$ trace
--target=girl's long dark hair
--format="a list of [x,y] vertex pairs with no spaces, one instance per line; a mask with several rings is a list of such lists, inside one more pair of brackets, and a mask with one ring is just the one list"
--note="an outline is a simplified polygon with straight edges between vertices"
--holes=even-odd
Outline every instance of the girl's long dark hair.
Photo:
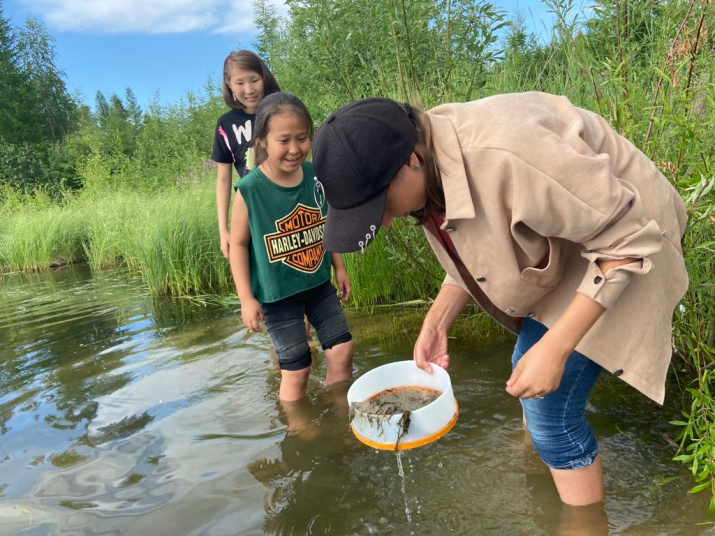
[[438,165],[429,120],[423,111],[407,103],[403,103],[402,107],[417,130],[418,138],[414,151],[424,170],[427,203],[421,210],[413,212],[410,215],[417,219],[418,224],[423,224],[432,211],[443,215],[446,209],[441,177]]
[[255,167],[259,166],[268,156],[266,149],[262,146],[261,142],[265,140],[270,129],[270,121],[273,116],[285,113],[292,113],[304,120],[308,131],[309,138],[312,142],[314,131],[314,126],[312,118],[304,103],[297,97],[290,93],[278,92],[267,96],[259,103],[256,114],[256,119],[252,145],[255,153]]

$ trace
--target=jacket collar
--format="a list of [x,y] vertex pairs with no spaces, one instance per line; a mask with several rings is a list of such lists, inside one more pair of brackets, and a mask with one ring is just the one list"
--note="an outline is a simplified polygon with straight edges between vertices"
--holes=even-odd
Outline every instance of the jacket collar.
[[448,117],[428,112],[427,115],[430,121],[433,137],[433,141],[441,175],[446,207],[445,222],[443,228],[453,219],[467,219],[475,217],[474,205],[464,164],[459,140],[453,124]]

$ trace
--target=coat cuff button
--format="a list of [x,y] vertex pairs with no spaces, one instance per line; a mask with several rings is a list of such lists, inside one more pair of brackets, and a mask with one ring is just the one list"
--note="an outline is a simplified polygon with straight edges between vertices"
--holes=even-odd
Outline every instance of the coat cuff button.
[[478,277],[477,275],[476,281],[480,283],[486,282],[486,277],[479,275]]
[[594,284],[600,284],[603,280],[604,279],[600,276],[596,276],[594,279]]
[[614,371],[613,374],[618,377],[619,376],[623,374],[623,369],[618,369]]

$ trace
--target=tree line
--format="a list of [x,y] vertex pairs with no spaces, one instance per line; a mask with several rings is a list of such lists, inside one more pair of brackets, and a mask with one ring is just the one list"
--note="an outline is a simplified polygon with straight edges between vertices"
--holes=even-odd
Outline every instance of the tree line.
[[13,195],[28,196],[41,192],[59,201],[66,193],[86,189],[126,186],[140,188],[153,188],[180,183],[193,177],[196,166],[208,161],[216,118],[224,111],[215,82],[208,79],[205,92],[200,95],[187,93],[180,102],[166,105],[160,103],[157,94],[145,111],[140,107],[131,88],[126,88],[124,95],[96,93],[93,111],[79,96],[68,91],[64,73],[58,68],[54,39],[38,19],[30,17],[18,27],[4,16],[3,5],[0,0],[0,85],[3,89],[3,97],[0,101],[0,203]]

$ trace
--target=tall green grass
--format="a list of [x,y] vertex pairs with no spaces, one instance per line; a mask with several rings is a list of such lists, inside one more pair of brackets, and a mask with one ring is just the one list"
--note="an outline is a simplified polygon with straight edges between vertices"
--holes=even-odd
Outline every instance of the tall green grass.
[[63,264],[77,262],[83,260],[84,237],[87,224],[87,215],[73,208],[53,206],[40,210],[23,210],[3,222],[3,229],[0,235],[0,258],[3,264],[11,270],[40,270]]
[[40,270],[67,263],[86,262],[95,270],[123,264],[141,274],[143,281],[154,293],[178,295],[231,292],[232,286],[228,264],[219,251],[213,176],[180,187],[153,192],[118,190],[107,191],[100,195],[95,192],[69,198],[61,205],[42,206],[41,202],[29,200],[0,216],[0,258],[4,271],[23,270]]
[[[148,287],[157,295],[220,294],[232,293],[234,289],[228,266],[219,249],[213,176],[208,175],[181,187],[146,192],[124,189],[87,192],[66,198],[62,204],[54,204],[44,197],[29,198],[6,209],[0,217],[0,262],[4,271],[37,271],[69,263],[86,262],[95,270],[123,265],[139,273]],[[397,222],[392,229],[380,231],[374,243],[362,253],[345,254],[344,258],[353,286],[352,306],[367,307],[428,298],[436,293],[444,273],[430,251],[420,228],[408,222]]]
[[374,240],[364,252],[358,252],[342,255],[350,276],[353,289],[352,305],[359,307],[368,307],[393,303],[399,303],[417,299],[427,299],[436,295],[444,275],[443,271],[432,253],[420,228],[411,223],[397,220],[390,229],[381,229]]

